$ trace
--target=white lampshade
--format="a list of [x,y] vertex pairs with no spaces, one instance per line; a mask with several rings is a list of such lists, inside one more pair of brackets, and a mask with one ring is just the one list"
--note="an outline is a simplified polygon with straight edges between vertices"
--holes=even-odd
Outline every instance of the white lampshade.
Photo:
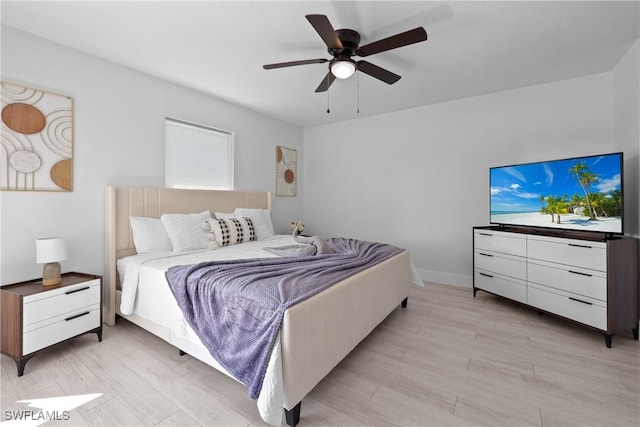
[[331,71],[334,76],[340,79],[345,79],[350,77],[354,73],[356,69],[356,65],[352,61],[344,60],[340,60],[332,63],[331,66]]
[[66,240],[61,237],[53,237],[49,238],[41,238],[36,240],[36,263],[45,263],[56,262],[64,260],[67,258],[67,251]]

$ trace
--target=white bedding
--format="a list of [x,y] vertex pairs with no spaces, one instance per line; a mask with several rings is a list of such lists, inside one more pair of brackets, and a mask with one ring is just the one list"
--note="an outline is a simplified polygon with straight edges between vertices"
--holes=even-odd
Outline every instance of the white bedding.
[[[278,235],[262,240],[224,247],[214,250],[200,250],[181,253],[167,252],[148,254],[139,254],[117,260],[117,267],[122,286],[120,312],[124,315],[134,314],[169,329],[174,336],[192,341],[204,349],[203,345],[185,320],[166,281],[165,271],[172,266],[193,264],[206,261],[259,258],[268,258],[277,256],[264,250],[265,247],[275,247],[291,245],[296,243],[290,235]],[[273,425],[279,425],[282,419],[283,397],[283,388],[281,354],[281,343],[278,337],[271,356],[257,405],[260,414],[264,421]],[[411,268],[412,283],[424,286],[416,269],[412,263]],[[225,369],[214,364],[215,368],[232,377]]]

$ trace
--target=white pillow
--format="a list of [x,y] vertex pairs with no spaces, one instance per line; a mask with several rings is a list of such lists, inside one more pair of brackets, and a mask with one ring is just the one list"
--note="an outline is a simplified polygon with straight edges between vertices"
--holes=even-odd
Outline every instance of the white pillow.
[[148,217],[136,217],[132,216],[130,219],[130,225],[132,230],[134,243],[137,253],[141,254],[146,253],[151,253],[172,251],[172,244],[160,219]]
[[258,209],[240,208],[236,208],[234,214],[235,212],[236,217],[249,217],[253,223],[258,241],[262,240],[271,236],[275,235],[274,229],[272,223],[269,209]]
[[160,217],[172,245],[174,252],[183,252],[192,250],[205,249],[208,247],[208,239],[207,232],[200,227],[203,221],[210,218],[210,211],[207,210],[197,214],[164,214]]
[[232,219],[236,218],[236,217],[235,213],[229,213],[215,212],[215,218],[218,219]]

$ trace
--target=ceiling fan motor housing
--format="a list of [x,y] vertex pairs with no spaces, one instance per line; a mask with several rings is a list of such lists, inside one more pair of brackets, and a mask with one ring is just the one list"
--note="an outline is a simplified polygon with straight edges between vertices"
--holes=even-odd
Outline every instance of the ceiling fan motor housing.
[[343,47],[343,49],[336,49],[328,48],[328,52],[332,55],[336,57],[341,56],[345,56],[349,57],[355,55],[360,42],[360,35],[357,31],[349,29],[339,29],[334,31],[335,32]]

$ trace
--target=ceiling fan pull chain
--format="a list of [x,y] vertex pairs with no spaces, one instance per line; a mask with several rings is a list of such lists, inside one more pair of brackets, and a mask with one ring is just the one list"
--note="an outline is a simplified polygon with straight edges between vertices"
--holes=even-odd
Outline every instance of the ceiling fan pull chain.
[[356,76],[357,84],[357,114],[359,114],[359,100],[360,102],[359,93],[359,74],[358,72]]
[[[330,108],[329,89],[327,89],[327,108],[326,113],[329,114],[330,114]],[[327,76],[327,81],[328,79],[328,74]]]

